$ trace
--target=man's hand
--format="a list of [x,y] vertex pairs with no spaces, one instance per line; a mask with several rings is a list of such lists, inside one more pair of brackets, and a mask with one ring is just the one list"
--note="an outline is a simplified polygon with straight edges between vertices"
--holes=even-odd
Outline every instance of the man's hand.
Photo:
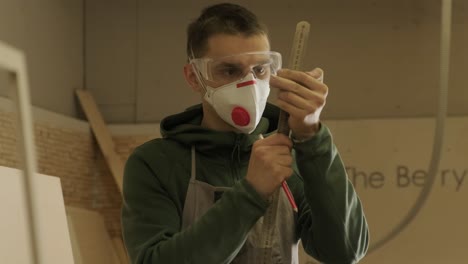
[[290,114],[289,125],[292,131],[294,138],[299,139],[307,139],[313,136],[319,129],[320,114],[325,104],[328,91],[328,87],[323,82],[323,70],[317,68],[309,72],[304,72],[286,69],[280,70],[276,76],[271,76],[270,85],[281,90],[278,92],[277,106]]
[[263,139],[257,140],[253,145],[248,169],[246,179],[257,191],[262,196],[266,199],[276,190],[281,186],[282,182],[290,177],[294,173],[291,167],[293,160],[291,153],[292,143],[288,137],[282,134],[275,134]]

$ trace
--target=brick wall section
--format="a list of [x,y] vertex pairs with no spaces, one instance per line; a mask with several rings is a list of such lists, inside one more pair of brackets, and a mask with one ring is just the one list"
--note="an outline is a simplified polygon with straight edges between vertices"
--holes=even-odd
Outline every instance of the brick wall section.
[[131,136],[116,136],[114,137],[114,141],[116,145],[116,152],[125,160],[126,160],[136,147],[156,137],[153,135],[133,135]]
[[[109,232],[112,237],[120,236],[121,232],[120,219],[120,211],[122,200],[119,191],[92,134],[88,132],[37,122],[35,126],[35,137],[37,148],[38,172],[44,174],[60,177],[64,199],[66,205],[74,206],[98,211],[103,215]],[[14,114],[0,111],[0,166],[19,168],[18,154]],[[155,136],[115,136],[114,140],[116,144],[116,149],[124,162],[135,147],[154,137]]]
[[11,115],[5,114],[7,113],[0,112],[0,165],[15,168],[19,166],[17,151],[16,136],[16,130],[12,121]]
[[[92,136],[88,133],[82,133],[63,128],[42,124],[35,124],[35,138],[37,149],[37,168],[39,173],[60,177],[62,186],[65,204],[79,207],[88,208],[92,208],[92,180],[91,176],[96,168],[93,165],[95,157],[95,148]],[[19,168],[17,140],[16,136],[18,132],[16,129],[14,115],[11,113],[0,112],[0,165],[10,167]]]
[[96,169],[94,165],[95,156],[95,147],[92,136],[88,133],[78,132],[71,130],[47,125],[35,124],[35,132],[37,149],[38,167],[38,172],[45,174],[60,177],[64,196],[65,204],[68,205],[86,208],[92,208],[93,198],[93,179],[91,176],[95,173]]

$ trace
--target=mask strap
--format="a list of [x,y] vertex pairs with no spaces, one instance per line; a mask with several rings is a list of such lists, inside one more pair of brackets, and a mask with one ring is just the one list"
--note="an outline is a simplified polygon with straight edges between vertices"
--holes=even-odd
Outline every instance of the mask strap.
[[[201,74],[198,70],[196,66],[193,62],[190,62],[190,63],[198,81],[201,87],[203,88],[204,92],[204,97],[207,92],[207,90],[206,85],[201,76]],[[189,62],[190,61],[194,59],[195,59],[194,53],[192,47],[190,47],[191,54],[191,58],[189,58]]]
[[204,96],[207,92],[207,90],[206,85],[201,76],[200,77],[200,73],[196,67],[195,64],[191,63],[192,67],[193,70],[200,85],[203,88],[204,92]]

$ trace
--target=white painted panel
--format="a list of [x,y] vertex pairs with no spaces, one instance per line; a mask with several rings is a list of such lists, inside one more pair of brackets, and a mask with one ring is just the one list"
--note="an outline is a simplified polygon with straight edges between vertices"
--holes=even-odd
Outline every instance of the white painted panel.
[[[0,223],[0,257],[2,263],[17,263],[26,264],[31,263],[31,257],[27,250],[27,241],[25,213],[24,197],[21,182],[22,177],[22,172],[19,170],[0,166],[0,217],[2,220]],[[73,263],[73,257],[61,187],[59,178],[49,176],[36,173],[37,179],[38,204],[41,210],[38,216],[41,227],[41,236],[40,238],[44,263],[51,264]]]

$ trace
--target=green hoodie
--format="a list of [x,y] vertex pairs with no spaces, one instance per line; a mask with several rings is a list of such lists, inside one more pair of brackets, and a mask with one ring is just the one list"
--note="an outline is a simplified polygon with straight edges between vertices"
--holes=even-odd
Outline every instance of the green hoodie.
[[[181,113],[165,118],[161,123],[162,139],[154,139],[136,148],[126,163],[124,175],[123,206],[122,214],[123,236],[130,258],[134,264],[178,263],[212,264],[229,263],[242,246],[250,229],[266,211],[268,204],[245,179],[252,145],[260,134],[267,135],[276,131],[279,109],[268,104],[257,128],[250,135],[210,130],[200,126],[203,115],[201,105],[194,106]],[[327,127],[323,123],[317,134],[310,140],[294,144],[293,153],[295,158],[294,175],[287,180],[299,209],[296,226],[296,237],[301,240],[306,252],[320,261],[326,263],[356,263],[364,256],[368,247],[368,227],[359,198],[347,177],[346,171]],[[181,231],[183,209],[191,171],[191,146],[197,147],[196,170],[197,179],[215,186],[233,187],[222,196],[209,211],[187,229]]]

